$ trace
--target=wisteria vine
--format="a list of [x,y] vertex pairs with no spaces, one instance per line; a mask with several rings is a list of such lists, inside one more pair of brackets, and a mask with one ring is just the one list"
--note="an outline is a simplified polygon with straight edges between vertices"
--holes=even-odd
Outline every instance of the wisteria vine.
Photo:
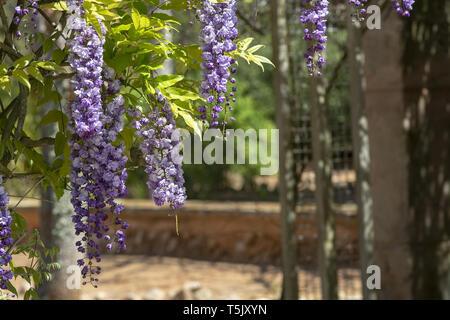
[[415,0],[391,0],[392,2],[393,7],[397,13],[403,16],[408,17],[410,16],[410,12],[412,11]]
[[[309,76],[321,76],[323,68],[326,62],[325,54],[327,39],[326,33],[327,29],[326,25],[329,13],[328,7],[330,2],[326,0],[302,0],[303,5],[301,11],[300,21],[305,25],[303,39],[308,43],[308,47],[304,55]],[[409,17],[415,0],[391,0],[393,7],[397,13],[405,17]],[[358,21],[363,21],[367,12],[366,6],[369,0],[348,0],[348,4],[355,9],[354,18]]]
[[354,8],[355,12],[354,16],[355,20],[360,21],[364,21],[364,18],[367,12],[366,5],[368,1],[369,0],[349,0],[349,5],[350,5]]
[[[98,34],[96,29],[85,21],[84,0],[67,0],[66,36],[69,50],[68,61],[75,75],[71,80],[74,95],[68,109],[71,155],[70,177],[71,199],[75,211],[72,220],[75,226],[75,234],[81,237],[76,243],[77,250],[85,256],[77,261],[85,284],[89,282],[97,287],[102,248],[126,250],[126,230],[130,225],[121,219],[120,214],[124,208],[116,199],[127,196],[126,181],[127,177],[125,147],[123,143],[118,144],[116,140],[124,125],[125,101],[121,94],[121,82],[115,76],[113,69],[105,66],[103,59],[106,29],[99,19],[102,35]],[[234,75],[237,71],[231,52],[237,50],[236,41],[238,34],[237,4],[236,0],[217,2],[209,0],[192,0],[187,2],[201,24],[202,80],[199,91],[206,103],[198,107],[200,118],[211,127],[227,126],[228,112],[233,110],[232,103],[236,101],[235,94],[237,90]],[[128,109],[128,115],[134,120],[130,123],[136,132],[145,163],[145,171],[148,176],[147,185],[157,206],[167,204],[174,210],[181,208],[186,203],[186,198],[181,157],[178,153],[181,141],[169,101],[159,91],[149,99],[153,102],[151,111],[145,113],[135,109]],[[327,26],[329,0],[303,0],[300,20],[305,26],[303,39],[309,44],[304,55],[309,76],[321,76],[326,62]],[[14,275],[7,267],[12,258],[9,253],[13,244],[11,233],[12,216],[8,208],[9,200],[8,194],[1,185],[3,181],[0,175],[0,289],[7,289],[8,283]],[[37,37],[31,29],[38,29],[37,19],[40,10],[38,0],[26,0],[14,8],[13,24],[17,26],[16,39],[25,39],[26,46]],[[403,16],[410,16],[415,0],[391,0],[394,11]],[[348,0],[348,4],[354,7],[359,21],[366,13],[367,0]]]
[[[78,265],[82,268],[81,273],[85,283],[90,282],[96,287],[97,276],[102,269],[93,262],[100,263],[100,241],[105,242],[108,250],[113,249],[113,243],[117,243],[119,250],[126,249],[124,230],[128,228],[128,223],[124,222],[118,216],[123,209],[123,205],[117,203],[115,199],[126,196],[127,192],[125,184],[127,177],[125,166],[127,158],[124,154],[124,148],[123,144],[116,146],[112,145],[123,127],[124,105],[124,98],[120,95],[116,96],[103,109],[102,98],[103,42],[93,27],[87,25],[83,18],[82,1],[72,0],[67,2],[69,10],[72,14],[68,22],[69,27],[73,34],[73,38],[68,42],[71,52],[69,59],[72,69],[77,73],[72,80],[75,97],[70,105],[69,119],[72,136],[70,141],[72,162],[70,179],[72,189],[71,193],[75,214],[72,219],[75,224],[75,233],[83,237],[76,244],[80,253],[87,254],[85,258],[78,260]],[[104,70],[105,81],[107,95],[113,95],[120,91],[120,83],[113,79],[114,75],[109,68]],[[115,230],[114,235],[110,235],[110,225],[114,226]],[[105,32],[102,25],[103,36]]]
[[326,24],[329,12],[328,7],[330,1],[324,0],[301,0],[305,3],[305,8],[302,8],[300,20],[305,26],[303,39],[307,41],[308,47],[304,56],[306,60],[306,65],[310,76],[315,76],[313,75],[321,76],[321,70],[324,66],[326,61],[325,54],[327,40],[326,31],[327,29]]
[[38,16],[39,0],[27,0],[21,5],[16,6],[14,11],[15,15],[13,19],[14,24],[23,26],[23,33],[18,30],[15,35],[18,40],[24,37],[25,45],[28,49],[28,44],[33,44],[33,40],[36,38],[36,34],[34,32],[38,27]]
[[[233,109],[230,104],[236,101],[235,94],[237,88],[233,85],[230,91],[227,87],[228,83],[234,84],[237,80],[232,76],[237,70],[232,66],[236,61],[226,54],[237,49],[234,41],[238,37],[236,10],[236,0],[230,0],[220,3],[214,3],[208,0],[200,0],[198,5],[194,6],[197,18],[200,22],[202,27],[200,37],[203,45],[201,45],[203,62],[202,67],[204,71],[202,75],[203,81],[199,89],[200,93],[206,101],[206,105],[199,106],[200,118],[205,122],[209,122],[210,127],[217,127],[221,123],[224,127],[227,123],[227,113]],[[220,122],[219,118],[222,111],[224,112],[224,119]],[[229,120],[233,121],[235,120],[232,116]]]
[[181,142],[181,138],[176,129],[176,125],[171,107],[164,96],[159,92],[154,96],[155,105],[150,113],[144,114],[137,109],[129,110],[129,115],[137,119],[132,121],[132,125],[136,130],[138,137],[142,139],[140,146],[141,152],[143,153],[146,166],[145,170],[148,175],[148,180],[147,184],[156,205],[161,206],[168,203],[173,210],[178,209],[184,205],[186,200],[186,191],[184,185],[183,171],[181,165],[182,159],[178,152]]
[[68,43],[70,49],[69,62],[72,68],[76,73],[72,81],[75,98],[71,105],[70,116],[74,126],[75,132],[81,139],[86,140],[101,130],[102,126],[100,119],[102,112],[101,88],[103,83],[102,77],[103,59],[103,48],[104,40],[101,40],[95,29],[87,24],[83,17],[83,0],[69,0],[67,3],[70,15],[67,24],[67,28],[73,32],[73,37]]
[[2,185],[3,181],[0,175],[0,289],[7,289],[7,285],[8,281],[12,279],[14,275],[9,269],[3,268],[8,265],[12,258],[8,251],[13,244],[13,239],[9,236],[11,236],[11,230],[12,218],[10,212],[8,208],[9,200],[8,194]]

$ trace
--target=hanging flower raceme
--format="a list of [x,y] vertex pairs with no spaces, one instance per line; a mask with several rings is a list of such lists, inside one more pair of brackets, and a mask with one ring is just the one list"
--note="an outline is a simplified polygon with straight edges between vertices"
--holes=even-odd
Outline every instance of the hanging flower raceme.
[[101,40],[95,29],[87,24],[82,16],[84,15],[82,4],[83,0],[69,0],[67,3],[70,15],[67,22],[67,28],[73,31],[73,37],[68,43],[70,50],[68,60],[72,68],[76,74],[72,80],[75,97],[71,105],[70,116],[74,124],[75,131],[81,139],[86,140],[94,134],[101,130],[102,126],[100,119],[102,112],[101,88],[103,83],[102,79],[103,55],[103,48],[104,40]]
[[123,209],[122,205],[118,204],[115,199],[126,196],[127,192],[125,184],[127,177],[125,166],[127,158],[124,154],[124,148],[123,143],[117,146],[113,144],[123,127],[124,105],[124,98],[119,95],[113,98],[110,96],[120,92],[120,83],[113,79],[114,75],[109,67],[104,74],[107,97],[111,101],[103,107],[101,95],[103,82],[102,76],[103,64],[103,42],[94,29],[83,20],[82,1],[71,0],[67,2],[71,15],[68,20],[68,25],[73,33],[73,39],[68,42],[71,50],[69,61],[76,74],[72,82],[74,86],[74,98],[69,108],[70,130],[72,134],[69,144],[71,148],[71,201],[74,207],[75,214],[72,219],[75,225],[75,233],[82,236],[81,240],[76,243],[79,252],[86,254],[85,258],[78,260],[78,264],[82,269],[83,284],[89,282],[96,286],[101,268],[95,264],[101,261],[100,254],[101,244],[105,243],[106,249],[111,250],[116,242],[119,250],[126,249],[124,229],[128,229],[128,223],[122,221],[119,215]]
[[308,42],[309,46],[304,56],[307,61],[306,65],[310,76],[321,75],[321,69],[323,68],[326,61],[324,54],[326,47],[327,40],[326,31],[327,29],[326,24],[329,12],[328,9],[329,2],[326,0],[303,0],[306,7],[302,9],[300,20],[305,26],[304,33],[304,39]]
[[26,47],[28,47],[28,44],[34,40],[36,36],[34,32],[32,32],[38,28],[37,20],[39,4],[39,0],[27,0],[21,5],[16,6],[14,10],[15,14],[13,19],[13,23],[19,26],[20,24],[22,27],[22,32],[18,30],[16,33],[17,40],[18,39],[24,38]]
[[196,15],[202,26],[201,33],[202,47],[201,45],[203,62],[202,67],[204,71],[202,75],[203,79],[200,89],[200,93],[205,99],[207,104],[199,107],[198,110],[201,114],[200,118],[205,122],[211,118],[210,127],[217,127],[219,124],[219,114],[224,111],[224,118],[220,124],[226,125],[227,117],[227,112],[232,110],[230,103],[236,101],[234,96],[237,89],[234,85],[230,91],[227,87],[229,82],[233,84],[237,81],[232,76],[237,70],[231,66],[236,62],[226,53],[236,50],[236,45],[233,41],[238,37],[236,10],[236,0],[230,0],[220,3],[214,3],[208,0],[200,0],[198,6],[195,6],[196,10]]
[[162,94],[158,92],[155,97],[156,103],[153,110],[148,114],[143,114],[136,109],[128,111],[130,116],[138,118],[132,121],[132,125],[136,130],[138,136],[143,140],[140,145],[146,164],[145,170],[148,175],[148,180],[147,184],[156,205],[161,206],[168,203],[173,210],[177,209],[183,206],[186,200],[186,191],[184,185],[183,171],[181,163],[183,158],[178,152],[181,142],[181,138],[176,128],[176,124],[174,118],[171,108]]
[[13,240],[10,236],[11,234],[11,230],[12,218],[8,209],[9,199],[8,195],[5,191],[3,186],[1,186],[2,182],[2,176],[0,176],[0,289],[7,289],[7,282],[13,278],[13,274],[10,270],[3,268],[8,265],[12,258],[8,252],[9,248],[13,245]]
[[409,17],[410,15],[410,11],[412,11],[415,0],[391,0],[392,2],[393,7],[397,13],[403,16]]
[[[106,249],[111,250],[115,241],[120,251],[126,249],[124,230],[128,228],[128,223],[122,221],[119,215],[124,207],[116,202],[117,198],[126,196],[127,192],[125,184],[127,177],[125,166],[127,158],[124,154],[124,148],[123,144],[116,146],[112,145],[123,126],[124,102],[123,97],[119,95],[106,105],[105,113],[101,118],[103,125],[102,131],[86,141],[81,140],[75,133],[69,143],[72,148],[71,161],[71,201],[75,210],[75,214],[72,219],[75,224],[76,235],[82,235],[82,239],[76,243],[79,252],[86,253],[88,262],[83,259],[78,260],[78,264],[83,267],[82,272],[83,278],[89,277],[91,281],[99,281],[93,276],[100,273],[100,267],[94,267],[93,261],[100,262],[100,242],[105,243]],[[113,237],[111,234],[111,225],[115,228]]]

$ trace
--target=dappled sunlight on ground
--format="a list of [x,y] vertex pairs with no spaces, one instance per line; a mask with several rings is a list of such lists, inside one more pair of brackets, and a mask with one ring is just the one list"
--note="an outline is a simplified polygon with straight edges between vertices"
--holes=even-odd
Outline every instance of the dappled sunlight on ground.
[[[203,299],[279,299],[281,284],[281,271],[279,267],[262,265],[204,261],[183,258],[161,257],[153,257],[142,255],[105,255],[102,264],[102,272],[100,279],[99,288],[95,289],[89,285],[82,287],[80,293],[80,299]],[[360,299],[359,271],[354,268],[339,269],[340,293],[340,299]],[[320,281],[316,269],[301,269],[299,274],[300,299],[320,299]],[[16,281],[17,289],[23,292],[24,286]],[[19,258],[17,262],[25,262]]]

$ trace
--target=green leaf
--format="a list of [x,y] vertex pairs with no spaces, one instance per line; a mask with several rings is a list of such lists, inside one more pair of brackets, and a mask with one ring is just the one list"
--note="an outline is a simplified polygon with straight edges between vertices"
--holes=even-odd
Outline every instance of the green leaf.
[[24,233],[27,231],[27,223],[25,219],[19,214],[12,210],[11,211],[12,223],[11,227],[12,233],[14,236],[14,238],[19,237]]
[[43,4],[39,4],[39,7],[42,8],[48,8],[59,11],[67,11],[68,9],[67,4],[66,6],[66,1],[58,1],[56,2]]
[[30,82],[29,81],[28,76],[23,70],[17,69],[15,70],[13,70],[12,74],[18,81],[24,85],[30,90],[31,88]]
[[150,84],[147,80],[144,80],[144,83],[145,93],[150,94],[155,94],[156,92],[155,88],[152,86]]
[[132,57],[130,54],[126,53],[119,53],[113,58],[107,61],[109,66],[113,68],[116,73],[119,73],[123,71],[129,66],[131,65],[132,61]]
[[11,81],[9,76],[5,75],[6,76],[0,76],[0,88],[4,90],[10,95],[11,95]]
[[58,132],[55,137],[55,143],[54,147],[55,151],[55,156],[59,156],[59,155],[63,154],[65,146],[67,143],[67,141],[65,135],[60,132]]
[[16,69],[22,69],[28,65],[29,65],[34,56],[34,54],[29,54],[31,55],[24,56],[14,61],[13,65],[15,68]]
[[140,27],[140,15],[138,11],[133,8],[131,14],[132,20],[135,28],[137,31]]
[[181,75],[160,75],[154,78],[154,85],[159,89],[164,89],[172,86],[185,78]]
[[264,45],[256,45],[247,50],[248,53],[253,53],[264,47]]
[[237,46],[238,50],[245,51],[249,46],[254,39],[254,38],[249,37],[249,38],[244,39],[238,42]]
[[173,23],[181,25],[180,24],[180,22],[174,17],[161,12],[155,12],[151,15],[165,22],[166,23]]
[[188,8],[187,1],[188,0],[172,0],[162,6],[161,5],[161,9],[166,10],[173,10],[178,11],[185,10]]
[[198,93],[179,88],[175,87],[170,87],[165,90],[165,96],[171,100],[177,99],[181,101],[193,100],[197,100],[202,98],[198,95]]
[[103,35],[101,25],[99,19],[95,14],[87,12],[86,15],[87,20],[91,23],[97,32],[97,33],[101,40],[102,38],[103,40]]
[[64,68],[63,68],[54,62],[50,61],[39,61],[35,64],[39,67],[43,69],[52,71],[56,70],[59,70],[64,71]]
[[133,144],[134,133],[134,129],[133,129],[130,127],[124,127],[120,134],[124,141],[125,145],[127,149],[130,149]]
[[253,56],[256,60],[261,62],[264,63],[269,64],[275,67],[275,65],[267,58],[263,56],[257,55],[253,55]]
[[45,92],[43,97],[39,100],[38,101],[38,105],[41,105],[52,101],[55,104],[57,104],[62,98],[60,94],[56,91],[48,91],[50,92]]
[[44,79],[38,68],[34,65],[30,65],[27,69],[27,70],[31,76],[32,76],[36,79],[41,83],[43,84],[44,83]]
[[203,60],[201,56],[202,51],[199,45],[189,45],[188,47],[187,45],[185,49],[189,56],[190,56],[198,61],[202,61]]
[[60,124],[61,128],[68,122],[68,118],[64,113],[59,110],[50,110],[41,120],[39,123],[39,126],[44,126],[52,123],[57,122]]
[[60,158],[58,158],[54,160],[51,166],[51,170],[53,171],[54,170],[59,170],[64,164],[64,160]]
[[67,55],[68,54],[64,51],[60,49],[57,49],[52,52],[52,57],[55,62],[55,63],[59,64],[64,60]]
[[8,291],[9,291],[14,294],[15,294],[17,298],[18,294],[18,293],[16,289],[11,283],[11,282],[8,281],[7,286]]
[[8,71],[8,69],[5,63],[1,63],[0,66],[0,74],[2,74],[7,75]]
[[50,38],[46,38],[43,43],[43,53],[45,54],[49,52],[53,46],[53,40]]
[[70,165],[71,163],[70,158],[70,154],[71,150],[68,144],[66,144],[64,150],[64,162],[59,171],[59,175],[62,177],[65,177],[70,174]]
[[201,129],[202,125],[200,121],[196,121],[192,116],[192,115],[187,112],[183,110],[178,110],[179,115],[181,115],[188,126],[193,129],[194,133],[200,136],[201,138],[202,134]]

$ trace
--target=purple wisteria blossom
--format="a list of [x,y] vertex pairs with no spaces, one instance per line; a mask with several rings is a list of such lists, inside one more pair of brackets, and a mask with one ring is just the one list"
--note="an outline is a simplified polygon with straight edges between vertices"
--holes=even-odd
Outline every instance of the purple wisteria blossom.
[[147,184],[156,205],[161,206],[168,203],[173,210],[177,209],[183,206],[186,200],[186,191],[184,185],[183,171],[181,166],[182,158],[177,151],[180,147],[181,141],[180,135],[176,129],[176,125],[171,108],[163,95],[158,92],[155,96],[156,104],[151,112],[145,115],[136,109],[128,111],[130,116],[138,118],[132,121],[132,125],[136,130],[137,134],[142,140],[140,147],[146,163],[146,168],[145,170],[148,175],[148,180]]
[[8,270],[3,267],[8,265],[12,258],[10,254],[9,255],[8,250],[13,244],[13,240],[10,236],[11,234],[11,230],[12,218],[8,209],[9,199],[8,195],[5,191],[3,186],[1,186],[2,182],[2,176],[0,176],[0,289],[7,289],[7,282],[13,278],[13,273],[9,270]]
[[14,16],[12,22],[17,25],[22,25],[21,32],[18,30],[16,33],[16,37],[19,41],[23,36],[25,43],[25,47],[28,48],[29,43],[33,44],[33,40],[36,38],[36,34],[34,32],[38,27],[38,16],[39,0],[25,0],[21,5],[17,5],[14,10],[15,15]]
[[[101,261],[100,255],[101,243],[106,243],[105,247],[110,251],[113,247],[113,243],[117,243],[119,250],[126,249],[124,230],[128,228],[128,223],[122,221],[119,215],[123,209],[122,205],[116,202],[117,198],[126,196],[127,192],[125,184],[127,173],[125,167],[128,158],[124,155],[124,144],[114,145],[118,135],[123,128],[124,106],[124,98],[120,95],[112,97],[120,91],[120,83],[113,79],[114,75],[111,68],[106,68],[103,76],[107,82],[103,83],[102,73],[103,69],[103,43],[94,29],[83,20],[82,1],[71,0],[67,2],[70,14],[67,25],[72,32],[73,39],[68,42],[72,51],[69,58],[70,63],[76,74],[73,80],[75,97],[69,107],[70,130],[72,134],[69,144],[71,148],[71,201],[74,207],[75,215],[71,218],[75,225],[75,233],[82,236],[81,240],[76,243],[79,252],[86,254],[85,258],[78,260],[78,264],[82,269],[83,284],[89,282],[96,286],[101,268],[95,264]],[[104,106],[102,102],[102,84],[106,87],[106,99],[111,101]]]
[[103,83],[102,78],[103,56],[103,48],[104,40],[101,40],[96,30],[85,22],[82,16],[84,15],[82,4],[84,0],[69,0],[67,3],[70,15],[67,22],[67,28],[72,29],[73,37],[68,43],[70,50],[68,60],[72,68],[76,74],[72,80],[75,97],[70,106],[70,118],[74,125],[75,131],[80,138],[84,140],[88,139],[103,128],[100,119],[102,112],[101,88]]
[[355,12],[354,16],[356,20],[361,21],[363,21],[367,12],[366,7],[368,0],[349,0],[349,4],[354,7]]
[[391,0],[392,2],[393,7],[397,13],[403,16],[408,17],[410,16],[410,11],[412,11],[415,0]]
[[210,127],[217,127],[219,124],[219,114],[224,110],[225,116],[221,124],[226,125],[226,117],[227,111],[232,110],[229,103],[237,101],[234,97],[237,88],[233,86],[230,92],[227,87],[228,82],[235,83],[236,81],[231,74],[235,73],[236,69],[231,67],[236,61],[226,54],[236,49],[236,45],[233,41],[238,37],[236,10],[236,0],[231,0],[221,3],[213,3],[208,0],[201,0],[196,12],[197,17],[201,24],[202,56],[203,60],[202,67],[204,71],[202,75],[203,81],[200,87],[200,94],[206,99],[207,105],[199,106],[198,110],[201,114],[200,118],[206,123],[209,111],[211,120]]
[[322,69],[326,61],[324,54],[326,47],[327,40],[326,31],[327,29],[326,24],[329,12],[328,9],[329,1],[325,0],[302,0],[306,7],[302,8],[300,20],[305,26],[304,33],[304,39],[310,44],[304,56],[307,61],[306,65],[310,76],[321,75],[320,69]]
[[[115,241],[120,251],[126,249],[124,229],[128,229],[128,223],[122,221],[119,215],[124,207],[116,202],[117,198],[127,196],[127,191],[125,183],[127,176],[125,165],[128,159],[124,154],[124,148],[123,144],[116,146],[112,145],[123,126],[124,102],[123,97],[119,95],[106,105],[105,113],[100,117],[104,128],[85,142],[74,133],[69,143],[72,149],[71,158],[72,163],[70,179],[72,189],[71,193],[75,214],[72,219],[75,224],[76,235],[82,235],[82,241],[77,242],[78,251],[87,255],[88,263],[81,259],[77,263],[83,267],[82,272],[83,278],[90,277],[90,282],[99,280],[93,276],[100,273],[100,267],[93,267],[93,260],[100,263],[100,240],[105,241],[107,249],[111,250]],[[116,229],[113,238],[108,233],[112,225]]]

